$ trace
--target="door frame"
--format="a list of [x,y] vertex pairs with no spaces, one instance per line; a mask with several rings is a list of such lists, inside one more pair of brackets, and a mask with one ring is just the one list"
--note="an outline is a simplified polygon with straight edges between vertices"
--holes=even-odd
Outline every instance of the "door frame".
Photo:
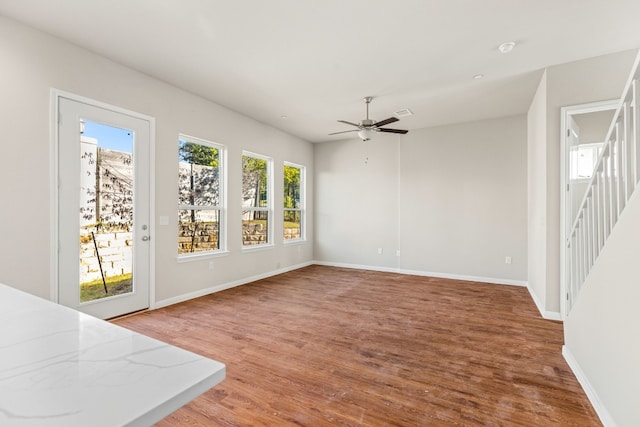
[[[59,222],[59,167],[59,101],[61,97],[99,108],[134,117],[149,122],[149,227],[152,234],[155,229],[155,118],[150,116],[75,94],[52,88],[50,98],[50,150],[49,154],[50,162],[50,242],[50,300],[58,304],[59,282],[58,278],[59,272],[58,262],[59,236],[58,226]],[[155,309],[155,237],[149,243],[149,309]]]
[[568,223],[568,215],[567,206],[568,200],[567,193],[569,166],[567,135],[569,120],[570,116],[612,110],[616,110],[620,103],[620,99],[613,99],[604,101],[561,107],[560,146],[560,192],[561,196],[560,217],[560,299],[561,319],[565,320],[568,314],[569,310],[567,298],[567,282],[566,278],[567,270],[566,266],[567,260],[567,254],[566,237],[567,229],[573,225]]

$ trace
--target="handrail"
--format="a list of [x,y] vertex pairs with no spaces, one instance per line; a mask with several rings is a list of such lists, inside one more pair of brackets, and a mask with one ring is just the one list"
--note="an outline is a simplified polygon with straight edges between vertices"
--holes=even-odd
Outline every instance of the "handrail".
[[566,282],[567,286],[567,315],[575,301],[584,282],[630,197],[639,186],[640,174],[640,108],[639,104],[640,88],[640,52],[636,58],[608,131],[603,148],[599,155],[576,217],[566,240],[567,256]]

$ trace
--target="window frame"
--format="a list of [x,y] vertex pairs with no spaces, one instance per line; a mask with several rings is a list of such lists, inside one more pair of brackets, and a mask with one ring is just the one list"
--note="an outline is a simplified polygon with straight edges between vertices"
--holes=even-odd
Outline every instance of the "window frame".
[[[180,210],[214,210],[218,212],[218,249],[187,253],[178,253],[178,262],[184,262],[228,254],[227,245],[227,190],[226,186],[227,180],[227,149],[223,144],[181,133],[178,136],[178,151],[182,142],[185,142],[200,145],[218,150],[218,205],[184,205],[180,204],[179,196],[180,186],[178,182],[178,202],[177,207],[178,227],[180,224]],[[179,170],[181,161],[178,154],[178,180],[179,178]]]
[[[266,190],[266,207],[254,206],[244,206],[244,195],[241,193],[241,228],[244,222],[243,216],[245,211],[263,212],[267,212],[267,238],[265,243],[261,243],[250,245],[245,244],[244,238],[241,233],[241,249],[244,251],[258,250],[274,246],[274,206],[273,202],[274,168],[274,160],[270,157],[243,149],[241,159],[241,192],[244,186],[244,158],[249,157],[261,160],[266,161],[266,173],[267,177]],[[240,229],[243,234],[244,229]]]
[[605,142],[597,142],[591,143],[579,144],[569,149],[569,164],[570,174],[575,168],[576,175],[570,175],[568,180],[572,183],[587,183],[591,181],[592,175],[584,176],[577,175],[578,171],[580,168],[580,154],[584,151],[590,151],[592,154],[592,163],[591,168],[592,174],[597,162],[600,154],[604,148]]
[[[283,165],[283,216],[282,220],[283,230],[283,240],[284,244],[292,244],[306,241],[306,166],[291,162],[285,161]],[[300,186],[299,191],[300,193],[299,208],[288,208],[284,207],[285,200],[284,195],[285,195],[284,180],[285,173],[284,172],[286,167],[292,167],[300,170]],[[293,239],[286,239],[285,236],[284,226],[285,220],[285,212],[296,211],[300,213],[300,237]]]

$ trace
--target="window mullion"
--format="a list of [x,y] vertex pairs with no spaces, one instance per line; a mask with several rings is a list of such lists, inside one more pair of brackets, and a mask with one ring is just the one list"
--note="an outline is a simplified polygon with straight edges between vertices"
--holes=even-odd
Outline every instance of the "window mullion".
[[178,211],[179,224],[178,231],[178,256],[220,252],[226,248],[226,243],[222,240],[225,236],[224,228],[225,191],[223,184],[225,155],[223,146],[197,138],[180,135],[178,143]]

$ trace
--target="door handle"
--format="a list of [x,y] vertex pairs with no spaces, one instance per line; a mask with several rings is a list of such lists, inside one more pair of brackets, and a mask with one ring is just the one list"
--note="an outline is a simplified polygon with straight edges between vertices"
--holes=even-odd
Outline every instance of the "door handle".
[[142,241],[149,241],[151,237],[149,236],[145,236],[147,235],[143,236],[142,237]]

